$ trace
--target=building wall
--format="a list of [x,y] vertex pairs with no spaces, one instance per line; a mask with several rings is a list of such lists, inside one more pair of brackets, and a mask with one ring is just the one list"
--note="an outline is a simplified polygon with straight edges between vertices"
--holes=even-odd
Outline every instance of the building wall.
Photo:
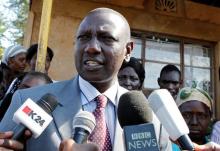
[[[215,8],[200,4],[194,3],[188,0],[173,0],[176,4],[175,11],[165,11],[157,9],[156,8],[155,0],[82,0],[58,0],[54,0],[52,12],[51,25],[48,45],[54,50],[55,54],[49,73],[52,78],[56,80],[62,80],[71,78],[76,72],[74,65],[74,37],[78,26],[83,17],[91,10],[98,7],[107,7],[115,9],[124,15],[127,19],[132,29],[136,29],[145,31],[161,33],[176,36],[184,37],[213,42],[215,43],[215,84],[217,102],[216,106],[220,106],[220,82],[218,72],[220,64],[220,23],[220,8]],[[32,0],[32,2],[25,39],[25,46],[27,46],[38,41],[38,36],[40,21],[42,4],[42,0]],[[220,118],[220,110],[217,110],[218,117]]]

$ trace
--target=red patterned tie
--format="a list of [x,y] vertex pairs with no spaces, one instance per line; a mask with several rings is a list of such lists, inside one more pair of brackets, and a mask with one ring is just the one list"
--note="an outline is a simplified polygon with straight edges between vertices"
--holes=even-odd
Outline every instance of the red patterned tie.
[[91,134],[90,133],[89,140],[93,142],[99,146],[99,151],[112,151],[112,148],[110,136],[105,120],[105,107],[107,103],[107,98],[103,95],[99,95],[96,99],[97,106],[95,110],[93,112],[94,115],[96,120],[96,126],[92,133]]

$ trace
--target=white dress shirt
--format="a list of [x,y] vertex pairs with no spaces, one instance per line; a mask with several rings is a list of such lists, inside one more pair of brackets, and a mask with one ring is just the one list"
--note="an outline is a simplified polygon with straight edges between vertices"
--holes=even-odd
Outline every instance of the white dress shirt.
[[[116,116],[115,105],[118,87],[119,86],[118,82],[114,82],[116,83],[103,93],[108,99],[108,101],[105,110],[105,117],[107,126],[110,133],[111,141],[113,144],[114,140],[115,130]],[[82,108],[82,109],[87,111],[92,112],[96,109],[96,103],[94,100],[97,96],[101,94],[97,89],[88,82],[83,79],[83,78],[79,76],[79,84],[81,92]]]

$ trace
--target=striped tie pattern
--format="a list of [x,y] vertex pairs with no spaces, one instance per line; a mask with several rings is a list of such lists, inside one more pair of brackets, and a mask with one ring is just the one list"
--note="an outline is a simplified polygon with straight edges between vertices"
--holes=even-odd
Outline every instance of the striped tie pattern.
[[90,134],[89,139],[92,143],[93,142],[98,145],[99,149],[99,151],[112,151],[112,146],[109,132],[106,124],[105,117],[105,107],[107,103],[107,97],[103,95],[99,95],[96,99],[97,106],[93,113],[95,117],[96,121],[96,126],[92,133]]

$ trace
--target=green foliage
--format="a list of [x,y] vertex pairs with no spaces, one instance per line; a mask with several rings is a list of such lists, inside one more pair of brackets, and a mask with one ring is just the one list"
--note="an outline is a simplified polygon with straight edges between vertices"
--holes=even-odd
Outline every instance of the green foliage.
[[[3,16],[1,12],[0,13],[0,38],[2,39],[4,36],[4,32],[6,31],[6,27],[4,23],[4,21],[2,17]],[[3,47],[1,43],[0,44],[0,60],[3,54]]]
[[14,39],[16,43],[20,43],[20,45],[23,41],[24,35],[24,30],[26,23],[29,7],[28,1],[26,0],[9,0],[9,8],[15,12],[16,15],[17,13],[17,18],[11,22],[12,28],[16,29],[18,29],[14,31],[13,36],[14,34]]
[[[5,41],[9,42],[11,45],[16,44],[22,44],[23,42],[24,35],[24,31],[28,14],[29,8],[29,0],[7,0],[6,4],[2,7],[4,7],[4,12],[0,12],[0,39],[2,39]],[[1,49],[5,49],[3,48],[4,46],[2,40],[0,43],[0,57],[1,55]]]

